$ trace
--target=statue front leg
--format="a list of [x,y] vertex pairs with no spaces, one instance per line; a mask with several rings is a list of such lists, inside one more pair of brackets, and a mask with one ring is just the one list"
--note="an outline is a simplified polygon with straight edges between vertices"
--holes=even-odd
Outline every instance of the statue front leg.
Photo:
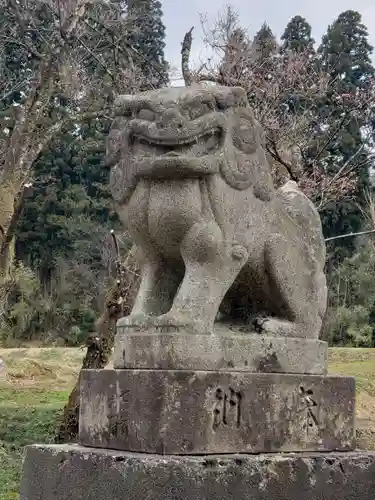
[[142,272],[141,281],[139,289],[131,315],[160,315],[168,311],[172,304],[173,299],[183,275],[183,270],[177,266],[167,262],[161,258],[159,259],[150,260],[143,265]]
[[183,262],[176,262],[172,259],[166,259],[155,245],[149,233],[149,213],[150,191],[148,182],[140,181],[126,208],[119,211],[120,216],[128,230],[138,250],[141,272],[141,279],[139,288],[131,314],[120,320],[119,325],[130,326],[141,324],[150,317],[162,315],[170,309],[178,287],[182,279],[184,270]]
[[227,244],[224,239],[221,229],[214,221],[203,221],[195,224],[184,239],[181,248],[181,253],[185,266],[185,276],[174,300],[171,310],[166,314],[156,319],[157,326],[176,326],[197,333],[212,333],[215,318],[222,300],[243,266],[247,261],[248,255],[247,251],[243,246]]
[[165,261],[165,260],[158,256],[148,257],[141,269],[141,280],[139,288],[131,314],[120,321],[121,325],[126,326],[142,325],[148,318],[162,315],[170,310],[175,294],[183,276],[183,265],[178,265],[179,263]]

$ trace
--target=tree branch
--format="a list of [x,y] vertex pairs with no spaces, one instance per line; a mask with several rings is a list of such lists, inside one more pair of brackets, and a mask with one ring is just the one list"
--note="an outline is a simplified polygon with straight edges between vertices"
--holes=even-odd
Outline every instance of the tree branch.
[[191,86],[193,82],[192,76],[189,65],[191,51],[192,43],[193,39],[192,34],[194,27],[192,27],[185,35],[182,44],[181,55],[181,59],[182,73],[184,80],[186,86]]
[[111,71],[101,59],[90,49],[80,37],[77,37],[77,38],[79,42],[87,51],[103,68],[110,77],[111,78],[113,82],[115,82],[115,78],[112,72]]
[[370,234],[375,233],[375,229],[371,229],[373,230],[361,231],[362,232],[349,233],[342,235],[331,237],[325,239],[325,242],[327,242],[335,240],[349,237],[353,237],[357,236]]
[[290,165],[286,162],[283,159],[280,155],[276,147],[275,141],[271,140],[270,140],[273,149],[272,150],[269,146],[265,146],[270,155],[277,161],[282,165],[284,166],[288,173],[292,181],[298,182],[299,178],[295,174],[292,169]]
[[27,44],[22,41],[7,37],[3,36],[0,36],[0,38],[8,43],[16,45],[25,49],[29,52],[36,58],[39,60],[43,60],[43,54],[42,54],[28,44]]

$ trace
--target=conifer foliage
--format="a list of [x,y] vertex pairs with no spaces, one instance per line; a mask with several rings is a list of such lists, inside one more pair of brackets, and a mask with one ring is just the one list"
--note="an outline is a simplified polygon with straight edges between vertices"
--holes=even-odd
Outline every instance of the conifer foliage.
[[314,44],[315,42],[311,35],[312,33],[312,29],[310,25],[305,18],[298,15],[292,18],[289,22],[281,38],[282,44],[282,50],[285,51],[290,50],[298,53],[309,52],[314,52]]
[[[361,230],[363,222],[362,206],[370,186],[369,170],[373,160],[371,152],[373,141],[372,125],[375,114],[373,96],[375,69],[371,61],[372,47],[368,41],[368,32],[358,12],[349,10],[340,14],[333,24],[329,26],[318,49],[319,59],[322,69],[330,75],[329,91],[319,106],[319,117],[330,116],[328,126],[320,136],[319,145],[324,144],[328,136],[332,138],[321,157],[326,168],[336,173],[345,168],[355,173],[357,180],[357,190],[351,194],[353,199],[330,205],[322,216],[325,233],[327,237]],[[354,251],[355,239],[337,242],[335,246],[339,257]],[[353,102],[360,97],[361,107],[353,106]]]
[[145,88],[159,87],[168,84],[168,65],[165,59],[164,53],[165,45],[165,28],[162,18],[163,15],[161,2],[157,0],[126,0],[129,18],[132,24],[129,31],[128,44],[131,49],[130,53],[135,65],[140,68],[146,77]]
[[256,34],[253,41],[252,47],[254,51],[257,60],[259,64],[265,64],[273,54],[277,51],[278,45],[275,37],[271,29],[267,23],[263,23],[262,27],[260,29]]

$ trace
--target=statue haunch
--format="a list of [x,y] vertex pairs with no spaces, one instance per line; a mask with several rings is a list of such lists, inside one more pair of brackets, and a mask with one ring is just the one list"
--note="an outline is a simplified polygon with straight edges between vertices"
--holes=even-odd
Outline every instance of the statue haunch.
[[116,117],[108,139],[108,154],[112,165],[111,188],[120,217],[141,254],[141,283],[132,314],[119,322],[124,325],[175,327],[198,333],[211,333],[217,316],[233,324],[254,324],[259,333],[280,336],[317,338],[319,334],[326,307],[325,248],[319,216],[311,201],[291,181],[276,190],[265,154],[265,140],[263,131],[251,112],[243,88],[209,87],[170,88],[142,93],[134,96],[120,96],[115,103]]

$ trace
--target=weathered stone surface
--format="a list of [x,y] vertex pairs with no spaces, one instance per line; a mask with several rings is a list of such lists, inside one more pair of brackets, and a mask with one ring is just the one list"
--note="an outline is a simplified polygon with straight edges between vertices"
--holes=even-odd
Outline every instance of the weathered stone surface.
[[268,455],[252,456],[245,455],[188,457],[147,455],[83,448],[72,445],[28,447],[25,460],[20,500],[108,500],[301,500],[373,500],[375,489],[375,453],[357,452],[353,453]]
[[246,93],[242,88],[192,86],[157,90],[131,96],[119,96],[115,108],[116,117],[109,136],[108,153],[112,166],[111,187],[120,217],[142,256],[140,288],[130,317],[121,319],[118,326],[183,327],[195,333],[211,333],[219,308],[228,322],[242,318],[244,324],[252,320],[260,332],[273,336],[318,338],[326,308],[327,288],[323,270],[325,262],[325,247],[319,215],[311,201],[290,181],[276,190],[265,152],[265,135],[249,108]]
[[350,450],[354,448],[355,383],[353,378],[308,375],[268,374],[237,372],[171,371],[156,370],[84,370],[82,374],[80,426],[79,441],[81,445],[141,452],[168,454],[182,454],[296,451],[311,450]]
[[289,338],[230,333],[210,335],[190,334],[173,334],[142,333],[136,334],[122,333],[119,328],[116,337],[113,364],[115,368],[182,370],[231,371],[321,374],[326,374],[327,358],[327,343],[313,339]]

